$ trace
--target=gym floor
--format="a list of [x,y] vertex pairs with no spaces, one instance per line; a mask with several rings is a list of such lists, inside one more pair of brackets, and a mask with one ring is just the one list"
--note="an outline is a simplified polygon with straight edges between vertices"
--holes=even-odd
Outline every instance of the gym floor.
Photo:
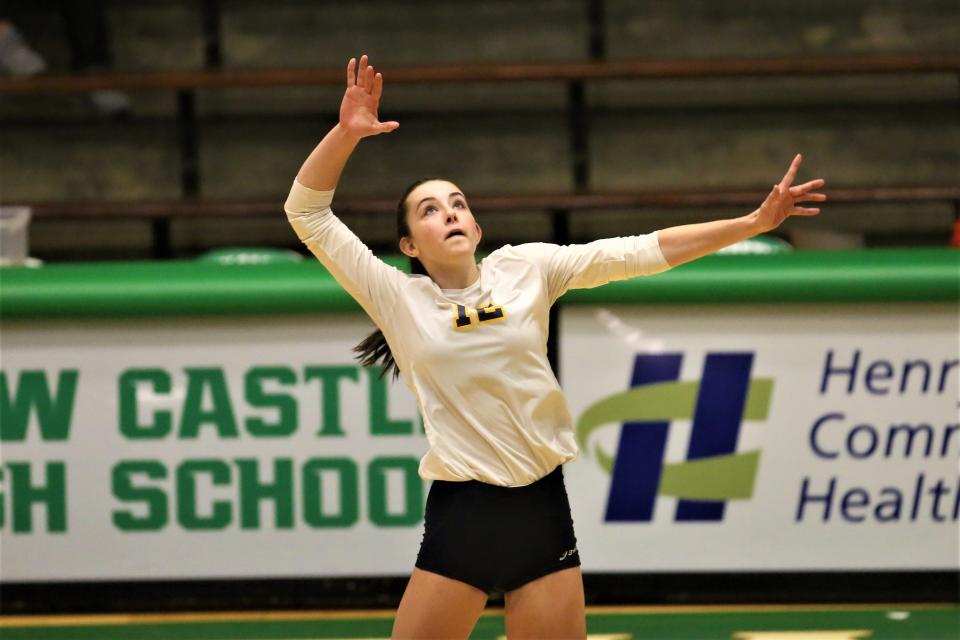
[[[707,606],[665,607],[589,607],[587,613],[589,640],[941,640],[960,639],[960,605],[893,605]],[[328,639],[361,640],[389,639],[394,611],[245,612],[47,616],[0,616],[0,637],[4,640],[142,640],[247,640]],[[504,640],[503,609],[489,608],[482,616],[470,638],[478,640]]]

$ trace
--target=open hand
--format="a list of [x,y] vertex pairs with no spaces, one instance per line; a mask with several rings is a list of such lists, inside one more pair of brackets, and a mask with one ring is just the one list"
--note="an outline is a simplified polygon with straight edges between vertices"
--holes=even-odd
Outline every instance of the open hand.
[[364,54],[360,59],[358,71],[354,57],[350,59],[347,66],[347,87],[340,108],[340,125],[349,133],[359,138],[390,132],[399,127],[399,123],[395,121],[382,122],[378,121],[378,106],[382,92],[383,82],[382,74],[374,72],[373,66],[368,66],[368,57]]
[[760,234],[776,228],[791,215],[813,216],[820,212],[820,208],[809,208],[796,206],[800,202],[816,201],[821,202],[826,200],[826,195],[821,193],[810,193],[815,189],[822,187],[826,182],[822,179],[816,179],[797,186],[791,186],[802,159],[801,155],[797,154],[780,183],[774,185],[773,189],[759,208],[754,213]]

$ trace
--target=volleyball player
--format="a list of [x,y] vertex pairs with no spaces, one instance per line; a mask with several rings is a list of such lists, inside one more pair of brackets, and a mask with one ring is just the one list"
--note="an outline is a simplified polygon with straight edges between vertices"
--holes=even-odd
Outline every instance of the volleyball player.
[[780,225],[790,215],[816,215],[820,209],[797,207],[798,201],[824,201],[825,195],[813,192],[824,180],[791,186],[802,158],[797,155],[783,178],[754,212],[737,218],[667,228],[644,235],[603,239],[580,245],[533,243],[501,247],[477,264],[474,253],[483,234],[460,188],[448,180],[431,179],[413,184],[403,195],[397,209],[399,247],[412,261],[411,275],[380,262],[330,210],[334,191],[347,160],[362,138],[395,131],[400,123],[377,119],[384,78],[362,57],[347,64],[347,84],[337,123],[305,160],[294,181],[284,210],[299,237],[380,328],[358,346],[363,364],[378,364],[400,376],[416,398],[430,447],[418,466],[421,478],[433,480],[427,498],[424,533],[417,559],[395,618],[392,638],[468,638],[492,591],[504,592],[506,633],[511,638],[584,638],[586,634],[583,585],[571,514],[563,482],[562,465],[578,456],[571,415],[546,356],[549,307],[566,291],[664,271]]

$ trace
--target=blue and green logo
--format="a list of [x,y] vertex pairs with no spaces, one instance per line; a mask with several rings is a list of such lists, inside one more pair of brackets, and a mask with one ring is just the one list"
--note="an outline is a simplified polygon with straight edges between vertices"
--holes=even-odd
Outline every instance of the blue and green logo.
[[[760,450],[735,451],[742,420],[761,421],[767,419],[773,386],[773,379],[750,379],[754,353],[707,353],[700,381],[679,381],[683,354],[638,354],[635,358],[630,390],[597,401],[580,415],[576,431],[581,450],[594,456],[601,468],[612,476],[605,517],[606,521],[652,521],[657,495],[678,498],[675,521],[722,521],[727,500],[749,500],[753,494],[760,455]],[[664,457],[670,421],[693,420],[685,462],[665,464]],[[588,446],[592,433],[612,423],[621,423],[619,442],[615,454],[607,454],[597,442],[592,448]]]

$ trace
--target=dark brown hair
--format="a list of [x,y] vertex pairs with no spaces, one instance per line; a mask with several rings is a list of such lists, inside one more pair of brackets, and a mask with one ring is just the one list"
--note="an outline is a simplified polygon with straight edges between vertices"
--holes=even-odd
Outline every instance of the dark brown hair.
[[[392,369],[394,380],[399,376],[399,369],[382,331],[378,328],[354,347],[353,351],[357,353],[355,357],[364,367],[381,366],[382,370],[379,378]],[[396,208],[397,236],[398,240],[411,234],[407,219],[406,201],[412,191],[420,185],[433,180],[443,180],[443,178],[427,177],[416,181],[407,187],[400,199]],[[410,257],[410,273],[429,276],[423,264],[416,258]]]

